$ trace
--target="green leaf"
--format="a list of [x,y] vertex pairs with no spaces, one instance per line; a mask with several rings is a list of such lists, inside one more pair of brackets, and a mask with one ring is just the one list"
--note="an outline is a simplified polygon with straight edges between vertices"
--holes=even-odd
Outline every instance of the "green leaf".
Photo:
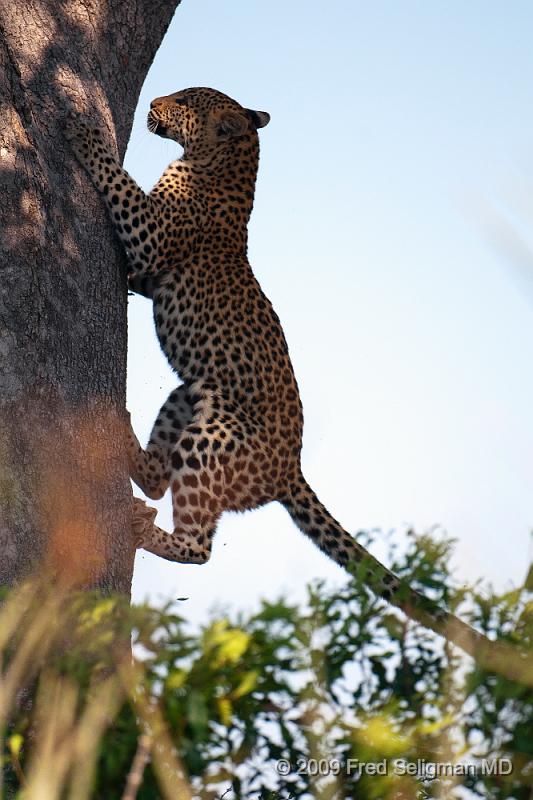
[[19,733],[15,733],[8,738],[8,743],[9,749],[12,755],[17,758],[19,757],[21,749],[24,743],[24,737]]

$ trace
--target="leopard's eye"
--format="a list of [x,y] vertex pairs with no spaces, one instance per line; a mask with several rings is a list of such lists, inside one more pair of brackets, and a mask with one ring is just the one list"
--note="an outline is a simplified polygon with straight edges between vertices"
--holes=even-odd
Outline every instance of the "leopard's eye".
[[182,97],[178,97],[180,98],[175,98],[175,103],[178,104],[183,105],[187,105],[188,103],[187,99]]

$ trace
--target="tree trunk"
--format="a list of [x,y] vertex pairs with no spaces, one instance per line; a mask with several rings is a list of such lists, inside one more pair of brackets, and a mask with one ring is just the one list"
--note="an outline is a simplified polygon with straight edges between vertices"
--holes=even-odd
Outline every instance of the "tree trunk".
[[61,131],[70,109],[89,117],[113,142],[115,134],[120,157],[124,154],[138,95],[146,73],[179,0],[16,0],[0,0],[0,577],[0,584],[12,585],[44,564],[76,584],[129,593],[135,552],[130,530],[131,496],[121,432],[125,399],[126,349],[126,300],[125,261],[99,197],[75,160]]

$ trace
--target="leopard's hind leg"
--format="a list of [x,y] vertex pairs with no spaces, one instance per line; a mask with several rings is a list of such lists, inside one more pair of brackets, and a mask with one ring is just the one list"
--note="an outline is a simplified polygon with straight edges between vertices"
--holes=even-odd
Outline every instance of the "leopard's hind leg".
[[170,465],[170,457],[173,449],[183,429],[192,421],[193,411],[185,385],[172,391],[162,407],[154,424],[147,447],[143,450],[130,424],[127,431],[127,447],[130,475],[133,481],[141,488],[145,495],[153,499],[158,499],[162,497],[169,485]]

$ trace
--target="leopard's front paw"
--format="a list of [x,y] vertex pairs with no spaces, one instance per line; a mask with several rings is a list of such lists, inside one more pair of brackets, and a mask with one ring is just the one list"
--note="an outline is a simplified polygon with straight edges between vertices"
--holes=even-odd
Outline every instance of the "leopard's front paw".
[[141,273],[133,271],[128,273],[127,279],[128,281],[128,288],[131,293],[138,294],[149,299],[153,299],[155,290],[157,288],[158,276],[151,274]]
[[80,164],[87,168],[94,157],[100,148],[104,148],[104,141],[100,130],[90,126],[82,120],[79,116],[71,115],[67,120],[64,129],[65,137],[69,141],[71,148]]

